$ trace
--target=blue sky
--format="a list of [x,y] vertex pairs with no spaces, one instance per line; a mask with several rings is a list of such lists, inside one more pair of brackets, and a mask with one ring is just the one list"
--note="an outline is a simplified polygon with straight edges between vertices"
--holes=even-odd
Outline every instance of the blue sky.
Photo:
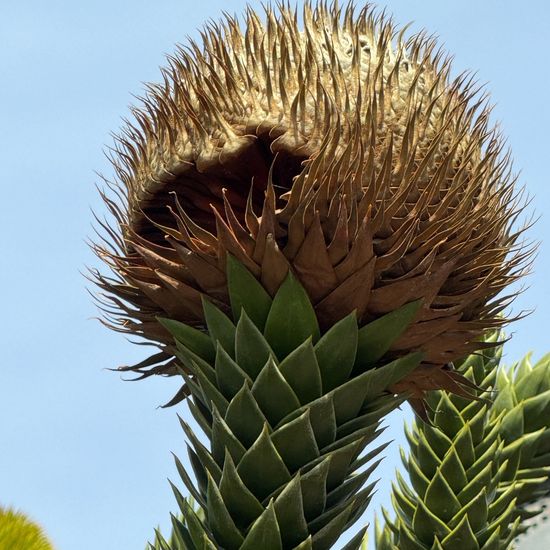
[[[84,265],[97,265],[84,240],[92,234],[90,209],[105,213],[93,184],[100,181],[94,171],[113,174],[103,152],[136,94],[140,94],[146,81],[157,81],[164,56],[209,18],[217,19],[223,9],[241,14],[245,1],[209,2],[124,0],[77,2],[54,0],[48,2],[4,0],[0,5],[0,187],[1,253],[0,286],[4,313],[0,321],[3,352],[0,361],[0,504],[21,508],[42,524],[59,550],[127,550],[143,548],[158,524],[167,531],[169,512],[176,507],[166,478],[177,479],[170,451],[184,456],[184,440],[175,413],[187,415],[186,408],[158,410],[177,388],[177,381],[163,379],[131,383],[104,369],[140,360],[146,352],[91,320],[97,313],[85,288]],[[541,218],[528,236],[543,241],[527,291],[516,300],[515,311],[536,308],[533,314],[510,328],[515,333],[504,354],[510,363],[532,348],[537,357],[550,350],[549,326],[550,290],[546,273],[550,270],[549,219],[545,211],[550,199],[548,180],[550,153],[549,62],[550,10],[543,0],[532,0],[526,6],[507,0],[444,2],[433,0],[389,0],[378,4],[394,14],[399,23],[415,20],[414,29],[424,27],[437,34],[455,58],[455,70],[472,69],[486,82],[496,105],[493,121],[499,121],[514,153],[515,164]],[[387,500],[389,483],[399,459],[394,445],[379,474],[383,479],[370,512]],[[392,418],[388,436],[401,440],[402,415]],[[261,9],[259,0],[249,3]]]

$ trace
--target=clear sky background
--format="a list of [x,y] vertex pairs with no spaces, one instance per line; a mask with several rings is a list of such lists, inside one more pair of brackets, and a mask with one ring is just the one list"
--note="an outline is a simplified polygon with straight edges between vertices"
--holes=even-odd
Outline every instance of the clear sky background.
[[[175,413],[187,415],[186,407],[158,409],[176,391],[177,381],[162,379],[131,383],[104,369],[138,361],[145,351],[90,319],[97,313],[85,288],[84,265],[98,265],[84,242],[92,234],[90,209],[105,213],[93,184],[100,181],[93,171],[113,175],[102,151],[111,142],[110,132],[118,130],[134,94],[141,94],[144,81],[156,81],[165,55],[210,18],[217,19],[223,9],[241,14],[245,1],[120,0],[76,2],[67,0],[0,0],[0,277],[2,353],[0,357],[0,504],[17,506],[42,524],[59,550],[141,550],[158,524],[167,532],[169,512],[177,509],[166,478],[177,479],[170,451],[184,456],[184,440]],[[472,69],[486,82],[496,105],[493,119],[500,122],[514,152],[515,164],[541,218],[528,236],[543,242],[528,289],[516,302],[515,311],[537,308],[531,316],[513,325],[513,339],[506,347],[506,360],[510,363],[532,348],[537,356],[550,350],[549,326],[550,252],[548,205],[550,149],[549,64],[550,10],[546,1],[476,0],[445,2],[438,0],[390,0],[380,3],[402,24],[414,19],[413,29],[424,27],[437,34],[455,58],[455,70]],[[388,499],[389,481],[398,462],[395,444],[378,474],[383,478],[369,515]],[[388,435],[402,441],[402,414],[392,418]],[[252,0],[250,5],[261,8],[260,1]]]

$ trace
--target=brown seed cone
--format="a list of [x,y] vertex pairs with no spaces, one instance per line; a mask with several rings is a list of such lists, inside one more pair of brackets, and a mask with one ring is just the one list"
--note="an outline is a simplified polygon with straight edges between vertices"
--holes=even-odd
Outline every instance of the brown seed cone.
[[172,373],[170,337],[155,319],[162,315],[198,326],[203,325],[201,293],[223,308],[228,306],[225,266],[227,252],[242,262],[273,295],[290,267],[307,290],[324,329],[354,310],[363,324],[419,298],[424,303],[415,321],[392,349],[397,355],[421,348],[425,353],[425,365],[397,390],[411,390],[418,396],[426,389],[456,387],[456,379],[445,365],[481,347],[479,335],[504,323],[501,313],[511,298],[496,296],[526,271],[532,251],[518,242],[523,229],[512,228],[524,204],[515,189],[510,160],[497,131],[489,125],[489,108],[468,74],[451,80],[449,61],[424,32],[405,41],[404,30],[397,33],[391,21],[367,8],[356,14],[350,5],[344,9],[322,5],[313,9],[309,3],[304,7],[302,31],[295,12],[285,6],[266,10],[265,21],[248,9],[244,32],[232,17],[204,29],[202,48],[192,42],[169,59],[162,84],[149,87],[143,108],[134,110],[135,122],[124,129],[113,160],[119,181],[111,186],[119,198],[103,195],[117,223],[114,228],[104,225],[106,237],[95,249],[113,270],[114,278],[95,272],[107,312],[106,321],[115,329],[142,336],[160,345],[162,353],[131,369],[143,374]]

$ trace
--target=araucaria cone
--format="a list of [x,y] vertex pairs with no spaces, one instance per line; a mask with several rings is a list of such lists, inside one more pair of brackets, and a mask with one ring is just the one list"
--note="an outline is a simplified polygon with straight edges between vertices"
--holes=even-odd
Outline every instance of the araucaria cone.
[[157,341],[163,352],[135,368],[136,372],[174,374],[172,339],[156,318],[165,316],[199,327],[204,326],[201,295],[229,312],[225,269],[227,252],[245,264],[272,297],[290,269],[305,288],[324,330],[354,310],[361,325],[416,299],[423,303],[411,327],[391,348],[396,355],[419,349],[425,352],[424,364],[394,389],[411,391],[419,398],[424,389],[445,388],[455,392],[457,379],[448,365],[480,347],[480,334],[505,323],[500,314],[509,298],[494,298],[524,272],[531,253],[517,244],[520,232],[510,228],[522,208],[514,187],[509,156],[497,131],[489,125],[489,109],[470,75],[450,78],[450,62],[424,32],[407,39],[386,17],[374,15],[368,6],[355,15],[351,5],[343,9],[305,4],[302,28],[289,7],[266,11],[265,21],[248,9],[244,31],[233,17],[204,28],[202,47],[192,42],[169,57],[162,84],[149,86],[142,108],[132,110],[136,120],[123,129],[113,160],[118,178],[114,186],[120,200],[104,196],[117,224],[105,230],[106,243],[96,245],[97,253],[114,269],[114,278],[96,272],[112,328]]

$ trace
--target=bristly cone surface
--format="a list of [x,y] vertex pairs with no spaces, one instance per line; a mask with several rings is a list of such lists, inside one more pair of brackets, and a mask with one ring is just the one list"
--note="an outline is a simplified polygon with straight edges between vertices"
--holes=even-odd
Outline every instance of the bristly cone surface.
[[158,343],[162,351],[140,365],[126,367],[146,376],[153,373],[176,374],[171,336],[156,318],[165,317],[203,328],[202,295],[224,310],[229,310],[225,265],[228,252],[246,266],[272,297],[290,269],[308,292],[323,332],[354,310],[361,326],[414,300],[423,300],[414,322],[391,349],[396,357],[418,349],[424,353],[424,363],[393,390],[419,396],[432,387],[457,390],[457,377],[448,364],[486,344],[479,342],[482,332],[505,323],[500,314],[510,300],[499,293],[525,272],[532,252],[520,244],[513,226],[524,204],[515,190],[509,155],[503,153],[503,141],[490,123],[487,103],[468,74],[451,79],[449,60],[423,32],[407,40],[386,17],[375,15],[369,7],[359,10],[305,4],[302,25],[290,7],[267,8],[263,19],[249,8],[244,29],[229,15],[219,24],[209,23],[202,33],[203,43],[178,48],[163,71],[164,82],[150,86],[142,107],[134,109],[135,121],[124,128],[113,156],[118,181],[109,184],[114,195],[102,193],[116,221],[113,227],[104,224],[105,240],[94,247],[115,275],[93,274],[102,291],[107,323],[114,328]]

